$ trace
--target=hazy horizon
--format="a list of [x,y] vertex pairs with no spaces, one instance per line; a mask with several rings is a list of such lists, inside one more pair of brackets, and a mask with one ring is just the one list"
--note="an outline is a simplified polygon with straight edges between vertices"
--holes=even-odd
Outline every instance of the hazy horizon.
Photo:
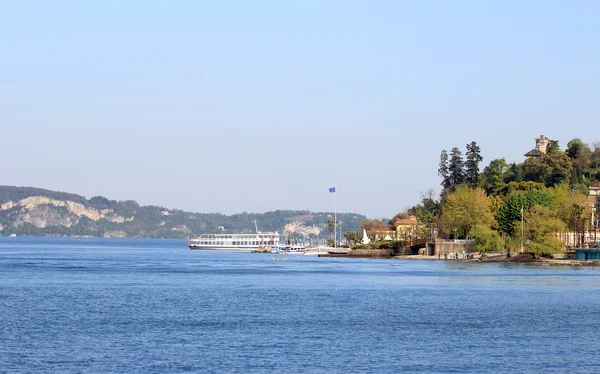
[[475,141],[481,146],[484,168],[492,159],[504,157],[510,162],[521,162],[540,134],[559,141],[562,148],[574,137],[589,143],[600,140],[593,132],[599,117],[600,27],[597,21],[600,5],[597,1],[513,1],[493,2],[428,0],[424,1],[348,1],[282,3],[273,1],[239,2],[56,1],[5,2],[0,5],[0,41],[4,51],[0,64],[0,125],[3,142],[0,151],[4,185],[27,186],[107,198],[188,211],[225,214],[287,210],[334,211],[334,201],[327,189],[336,182],[338,211],[363,214],[371,218],[388,218],[420,201],[420,191],[441,190],[437,172],[440,151]]

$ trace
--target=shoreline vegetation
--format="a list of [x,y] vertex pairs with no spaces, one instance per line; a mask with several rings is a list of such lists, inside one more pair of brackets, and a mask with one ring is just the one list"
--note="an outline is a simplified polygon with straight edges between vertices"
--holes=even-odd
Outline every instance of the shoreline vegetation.
[[[508,163],[504,157],[493,159],[480,172],[480,165],[483,160],[480,148],[474,140],[467,144],[465,156],[458,147],[453,147],[449,152],[442,149],[437,173],[441,180],[441,192],[437,197],[433,189],[421,194],[421,202],[397,214],[389,220],[365,220],[361,225],[362,232],[345,233],[346,240],[350,247],[361,249],[394,249],[408,256],[422,254],[418,249],[426,247],[428,243],[440,240],[469,243],[471,252],[495,253],[508,252],[515,254],[524,252],[547,258],[566,253],[569,248],[588,249],[600,249],[600,223],[596,211],[600,204],[600,142],[593,142],[591,147],[576,137],[569,141],[565,150],[561,149],[559,142],[542,135],[535,139],[535,148],[529,151],[524,150],[524,162]],[[442,256],[448,250],[427,247],[429,257]],[[554,259],[547,263],[561,264],[571,261]],[[515,262],[507,258],[505,262]]]

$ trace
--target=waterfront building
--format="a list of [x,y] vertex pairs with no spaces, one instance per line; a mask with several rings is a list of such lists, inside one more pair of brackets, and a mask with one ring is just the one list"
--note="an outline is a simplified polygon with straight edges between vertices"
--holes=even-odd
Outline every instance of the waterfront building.
[[393,230],[382,230],[375,233],[375,237],[376,241],[391,241],[396,240],[396,232]]
[[598,210],[600,207],[600,186],[589,186],[589,192],[588,197],[589,201],[592,206],[591,229],[592,233],[591,236],[593,241],[597,244],[600,239],[600,236],[598,232],[598,229],[600,225],[600,218],[598,215]]
[[576,251],[578,260],[600,260],[600,250],[598,249],[577,249]]
[[589,186],[588,201],[591,208],[591,215],[590,219],[586,224],[586,228],[582,231],[577,232],[575,231],[570,231],[562,233],[558,236],[567,247],[581,246],[587,243],[598,243],[600,240],[599,225],[600,227],[600,218],[598,215],[598,209],[600,206],[600,186]]
[[546,154],[547,148],[550,141],[551,140],[543,135],[540,135],[540,137],[535,139],[536,141],[535,148],[525,154],[524,155],[526,159],[526,160],[530,158],[538,158]]
[[409,218],[396,220],[394,223],[396,234],[396,240],[412,243],[416,240],[421,239],[423,235],[424,228],[424,224],[419,221],[413,214]]

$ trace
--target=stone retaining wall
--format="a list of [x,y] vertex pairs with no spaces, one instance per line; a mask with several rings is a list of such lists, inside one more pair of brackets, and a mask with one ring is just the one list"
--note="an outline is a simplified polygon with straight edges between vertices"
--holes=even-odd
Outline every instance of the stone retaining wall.
[[442,256],[451,252],[454,253],[471,252],[475,252],[475,247],[474,243],[462,242],[438,241],[427,243],[427,254],[431,256],[436,256],[438,255]]
[[319,255],[319,257],[341,257],[364,258],[387,258],[391,257],[391,250],[387,249],[360,249],[356,250],[349,250],[347,254],[327,254]]

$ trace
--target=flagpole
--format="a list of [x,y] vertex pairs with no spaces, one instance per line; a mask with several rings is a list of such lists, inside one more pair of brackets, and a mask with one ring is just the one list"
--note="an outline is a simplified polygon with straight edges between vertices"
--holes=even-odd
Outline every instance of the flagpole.
[[[329,187],[329,192],[334,194],[334,244],[334,248],[338,247],[337,246],[337,199],[336,188],[336,184],[334,181],[334,185],[330,188]],[[330,222],[331,221],[328,221],[328,226]]]
[[[337,234],[337,190],[334,190],[334,248],[336,248]],[[334,183],[334,188],[336,188],[336,183]]]

